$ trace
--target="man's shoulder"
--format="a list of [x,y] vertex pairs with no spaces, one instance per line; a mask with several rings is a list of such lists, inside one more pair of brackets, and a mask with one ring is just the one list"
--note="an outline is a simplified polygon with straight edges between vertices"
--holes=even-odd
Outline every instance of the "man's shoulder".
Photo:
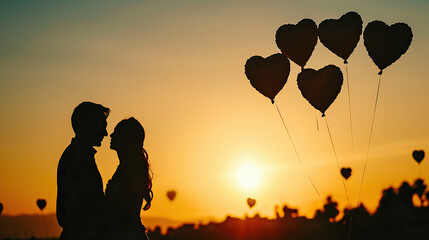
[[58,166],[58,169],[65,167],[68,165],[72,164],[74,156],[74,153],[72,144],[69,144],[65,150],[64,151],[60,158]]

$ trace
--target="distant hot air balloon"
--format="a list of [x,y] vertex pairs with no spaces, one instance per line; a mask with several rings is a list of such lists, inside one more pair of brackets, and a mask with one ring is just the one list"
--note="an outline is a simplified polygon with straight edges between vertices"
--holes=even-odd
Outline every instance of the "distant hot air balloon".
[[319,70],[309,69],[305,69],[300,73],[298,75],[297,83],[302,95],[313,107],[317,109],[322,113],[322,117],[325,116],[325,112],[334,101],[339,93],[340,93],[343,82],[343,75],[340,69],[336,66],[332,65],[329,65]]
[[46,206],[46,204],[47,204],[45,199],[38,199],[36,202],[37,205],[40,210],[43,211]]
[[346,168],[342,167],[340,173],[341,171],[341,174],[346,180],[351,176],[352,170],[351,168]]
[[247,203],[249,207],[250,208],[251,208],[256,204],[256,200],[252,198],[247,198]]
[[171,190],[167,192],[167,196],[170,201],[173,201],[175,199],[176,195],[176,191],[172,190]]
[[363,23],[361,18],[359,14],[355,12],[348,12],[342,16],[338,19],[328,19],[323,21],[319,24],[318,31],[318,35],[321,43],[326,47],[332,52],[344,60],[344,63],[347,63],[347,60],[356,47],[360,39],[360,35],[362,34]]
[[414,151],[413,151],[412,155],[415,161],[419,164],[421,163],[425,156],[425,152],[422,150],[416,150]]
[[0,203],[0,216],[3,210],[3,205],[4,204]]
[[311,56],[314,49],[317,43],[318,36],[317,33],[317,25],[313,20],[309,19],[303,19],[295,25],[293,24],[287,24],[280,26],[276,32],[275,39],[277,45],[281,52],[291,60],[297,64],[303,69],[307,62]]
[[408,49],[411,43],[413,36],[411,28],[407,24],[403,23],[397,23],[389,26],[385,23],[381,21],[373,21],[368,24],[365,29],[363,34],[364,40],[364,44],[367,50],[370,57],[380,70],[379,74],[381,75],[383,70],[401,57]]
[[290,63],[287,57],[279,53],[270,56],[266,58],[259,56],[254,56],[250,58],[246,61],[245,68],[245,74],[250,81],[251,85],[259,92],[263,95],[270,99],[274,104],[274,98],[284,86],[286,83],[289,75],[290,69]]

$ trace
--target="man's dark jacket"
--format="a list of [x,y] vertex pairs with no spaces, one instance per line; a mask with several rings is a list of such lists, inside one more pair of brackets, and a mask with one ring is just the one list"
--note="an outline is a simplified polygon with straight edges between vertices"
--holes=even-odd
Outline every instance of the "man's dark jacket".
[[105,231],[106,218],[105,199],[103,191],[103,184],[101,176],[96,165],[94,156],[96,152],[94,148],[80,145],[74,138],[70,145],[66,148],[59,161],[57,172],[57,202],[56,211],[58,223],[63,229],[60,239],[64,240],[73,239],[101,239],[105,238],[103,235]]

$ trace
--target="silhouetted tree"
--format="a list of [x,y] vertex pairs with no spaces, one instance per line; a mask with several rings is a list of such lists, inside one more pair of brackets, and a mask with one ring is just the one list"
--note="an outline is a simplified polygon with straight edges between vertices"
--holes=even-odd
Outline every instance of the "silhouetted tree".
[[429,202],[429,191],[427,192],[426,192],[425,196],[427,201]]
[[402,207],[409,207],[409,208],[413,207],[412,196],[413,198],[414,193],[414,189],[412,188],[408,182],[403,182],[399,188],[398,191],[398,199],[401,206]]
[[377,210],[378,212],[387,209],[391,208],[397,204],[398,200],[397,201],[397,196],[394,188],[392,187],[389,188],[384,190],[383,191],[382,196],[379,202],[379,205]]
[[158,225],[153,231],[148,231],[148,235],[149,239],[154,240],[163,239],[162,236],[161,229]]
[[337,209],[338,203],[333,201],[331,196],[329,196],[328,195],[326,204],[324,206],[324,212],[327,218],[332,222],[334,221],[336,216],[339,214],[339,210]]
[[275,205],[274,211],[275,213],[276,219],[279,219],[280,218],[279,207],[278,205]]
[[324,219],[325,217],[324,212],[322,210],[318,209],[317,209],[314,215],[314,219]]
[[286,205],[284,205],[283,208],[284,218],[294,218],[298,216],[298,209],[290,208]]
[[415,192],[419,198],[421,203],[420,207],[421,206],[423,206],[424,200],[424,193],[427,187],[427,185],[425,185],[423,180],[421,179],[420,179],[415,180],[413,187]]

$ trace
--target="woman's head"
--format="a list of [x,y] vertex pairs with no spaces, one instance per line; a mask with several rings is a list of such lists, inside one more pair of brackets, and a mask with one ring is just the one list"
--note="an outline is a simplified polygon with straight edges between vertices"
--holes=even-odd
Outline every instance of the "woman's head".
[[145,131],[141,124],[135,118],[131,117],[132,118],[125,119],[118,123],[113,132],[110,136],[111,136],[111,141],[110,148],[116,151],[131,151],[136,150],[140,151],[143,147],[144,140],[145,136]]
[[143,198],[145,198],[146,204],[143,209],[146,210],[150,208],[153,197],[152,186],[152,173],[150,169],[150,165],[148,159],[148,155],[143,146],[144,141],[145,137],[145,133],[144,129],[140,123],[135,118],[131,117],[132,118],[125,119],[118,123],[111,135],[111,144],[110,148],[118,152],[124,151],[123,152],[135,153],[137,157],[132,159],[139,163],[143,164],[144,170],[141,176],[144,177],[145,187],[143,190]]

